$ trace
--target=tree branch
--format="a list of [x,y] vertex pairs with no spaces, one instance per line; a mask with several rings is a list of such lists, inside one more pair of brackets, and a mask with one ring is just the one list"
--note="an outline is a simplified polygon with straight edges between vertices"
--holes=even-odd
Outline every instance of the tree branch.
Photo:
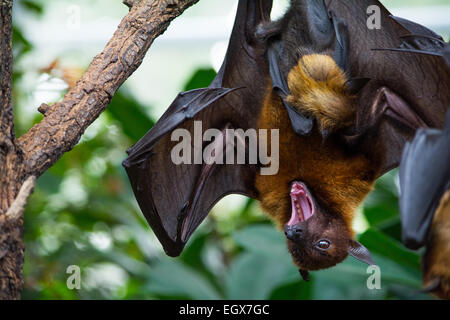
[[14,131],[14,120],[11,95],[12,85],[12,69],[13,65],[12,44],[12,0],[0,0],[0,299],[19,299],[22,286],[22,269],[24,257],[24,249],[22,236],[23,228],[22,218],[16,219],[13,224],[7,222],[6,212],[14,200],[21,185],[23,177],[23,159],[21,150],[17,146]]
[[133,6],[134,0],[123,0],[123,3],[130,8]]
[[54,104],[46,110],[44,119],[33,127],[19,139],[19,143],[25,154],[25,164],[27,175],[39,176],[52,165],[66,152],[72,149],[78,142],[85,130],[105,109],[120,86],[137,68],[141,63],[145,54],[155,39],[166,30],[170,22],[199,0],[134,0],[129,13],[122,20],[113,36],[104,49],[102,53],[96,56],[81,79],[77,82],[76,86],[66,94],[62,101]]
[[30,196],[34,188],[36,177],[34,176],[29,176],[22,185],[16,198],[8,210],[5,215],[8,223],[14,223],[19,220],[22,216],[28,197]]
[[[15,185],[21,178],[21,171],[22,153],[17,147],[15,139],[14,126],[14,119],[11,94],[12,88],[12,71],[13,65],[12,42],[12,0],[0,0],[0,216],[6,212],[6,210],[12,202],[18,190]],[[16,171],[14,177],[8,176],[8,172]]]
[[9,145],[14,138],[14,129],[13,125],[14,121],[12,109],[11,95],[12,79],[12,67],[13,63],[12,50],[12,25],[11,21],[12,11],[12,0],[1,0],[0,3],[0,148],[9,148],[8,143]]

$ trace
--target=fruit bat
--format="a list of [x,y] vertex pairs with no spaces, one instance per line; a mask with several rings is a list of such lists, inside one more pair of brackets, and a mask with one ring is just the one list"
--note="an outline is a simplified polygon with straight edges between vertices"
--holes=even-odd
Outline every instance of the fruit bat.
[[[270,21],[271,0],[240,0],[238,6],[236,18],[223,65],[209,87],[180,93],[153,128],[128,151],[129,157],[123,162],[140,208],[169,256],[179,256],[189,238],[217,201],[229,194],[237,193],[259,200],[263,209],[286,235],[287,247],[305,280],[309,271],[330,267],[342,261],[349,255],[369,264],[374,263],[367,249],[355,240],[352,224],[355,211],[370,191],[378,177],[398,165],[404,144],[412,138],[418,127],[441,127],[450,99],[450,72],[440,48],[430,52],[437,40],[427,32],[429,40],[421,53],[399,51],[406,36],[415,39],[417,33],[426,32],[424,27],[391,16],[381,3],[373,0],[329,1],[293,0],[286,14],[278,21]],[[266,146],[258,140],[258,149],[279,157],[260,157],[256,162],[250,160],[254,154],[252,140],[247,135],[228,136],[230,129],[253,130],[266,135]],[[367,28],[367,8],[373,5],[380,7],[380,30]],[[179,153],[184,161],[173,161],[173,151],[177,150],[182,136],[194,137],[186,142],[193,150]],[[247,161],[224,164],[223,158],[240,148]],[[199,123],[206,132],[211,128],[215,132],[199,143],[195,137]],[[277,167],[276,174],[264,174],[264,168]],[[417,50],[424,43],[423,37],[417,34]]]
[[419,129],[411,143],[406,144],[404,149],[399,173],[401,193],[400,198],[400,212],[402,224],[402,236],[405,246],[414,250],[426,246],[426,251],[423,260],[423,278],[426,291],[432,292],[441,298],[450,299],[450,155],[450,112],[448,112],[444,130],[430,129]]

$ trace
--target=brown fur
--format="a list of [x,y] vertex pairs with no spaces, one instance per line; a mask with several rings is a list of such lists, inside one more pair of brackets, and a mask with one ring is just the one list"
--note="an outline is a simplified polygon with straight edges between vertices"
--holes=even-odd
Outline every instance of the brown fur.
[[259,192],[262,206],[276,222],[279,227],[283,226],[290,218],[290,201],[289,197],[290,183],[295,180],[300,180],[306,183],[320,202],[328,208],[332,208],[334,213],[343,217],[348,228],[352,232],[352,222],[355,210],[371,190],[374,180],[370,162],[362,155],[345,154],[331,139],[323,143],[322,138],[318,132],[314,132],[311,136],[303,137],[296,135],[291,126],[287,112],[282,103],[281,99],[274,93],[270,93],[266,99],[260,119],[259,127],[266,129],[280,129],[279,154],[279,170],[278,175],[266,176],[259,175],[256,180],[256,186]]
[[431,243],[427,247],[427,251],[424,260],[424,285],[427,286],[435,279],[440,279],[440,286],[438,290],[433,293],[440,298],[445,299],[450,299],[450,218],[450,189],[443,197],[437,210],[432,224],[431,239]]
[[346,87],[347,78],[345,74],[330,56],[319,54],[304,55],[290,72],[288,76],[288,85],[291,93],[287,98],[287,102],[299,110],[301,113],[312,116],[317,120],[321,131],[326,131],[333,132],[339,129],[347,127],[354,123],[355,115],[355,97],[349,94]]
[[[280,228],[287,223],[291,215],[290,186],[293,181],[300,181],[306,184],[314,199],[318,213],[308,222],[308,230],[304,230],[305,241],[295,244],[288,239],[288,248],[294,261],[300,269],[313,270],[330,267],[343,260],[347,255],[348,245],[354,235],[352,224],[356,209],[372,189],[375,178],[375,169],[370,160],[360,153],[353,153],[342,146],[340,141],[333,135],[324,140],[316,127],[309,136],[299,136],[293,131],[289,117],[280,97],[270,87],[259,121],[259,129],[279,129],[279,171],[277,175],[257,176],[255,185],[259,193],[262,207],[272,218]],[[340,70],[331,58],[320,55],[304,56],[299,63],[289,74],[288,83],[291,93],[287,100],[302,112],[306,110],[315,116],[321,130],[335,130],[347,125],[353,116],[353,98],[347,94],[345,86],[346,80],[344,73]],[[322,238],[332,239],[333,247],[325,253],[313,249],[314,243]]]

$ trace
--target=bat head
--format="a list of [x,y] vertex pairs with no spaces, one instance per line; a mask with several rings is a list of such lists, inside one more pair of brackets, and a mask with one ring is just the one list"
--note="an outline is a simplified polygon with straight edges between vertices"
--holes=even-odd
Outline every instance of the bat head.
[[296,181],[291,184],[290,198],[292,210],[290,219],[284,227],[289,252],[292,256],[294,262],[303,272],[302,277],[306,270],[317,270],[331,267],[343,261],[349,254],[360,260],[369,264],[374,264],[369,252],[366,248],[352,238],[351,234],[344,220],[340,215],[334,214],[322,208],[314,199],[305,184],[301,182]]

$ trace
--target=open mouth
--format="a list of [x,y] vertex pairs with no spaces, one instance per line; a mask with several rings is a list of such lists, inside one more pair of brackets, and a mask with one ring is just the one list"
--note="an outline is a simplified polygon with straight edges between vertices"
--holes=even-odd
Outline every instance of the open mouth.
[[306,221],[314,215],[315,209],[312,198],[305,184],[297,181],[296,181],[291,184],[291,189],[290,193],[292,210],[291,217],[286,226],[293,226],[300,222]]

